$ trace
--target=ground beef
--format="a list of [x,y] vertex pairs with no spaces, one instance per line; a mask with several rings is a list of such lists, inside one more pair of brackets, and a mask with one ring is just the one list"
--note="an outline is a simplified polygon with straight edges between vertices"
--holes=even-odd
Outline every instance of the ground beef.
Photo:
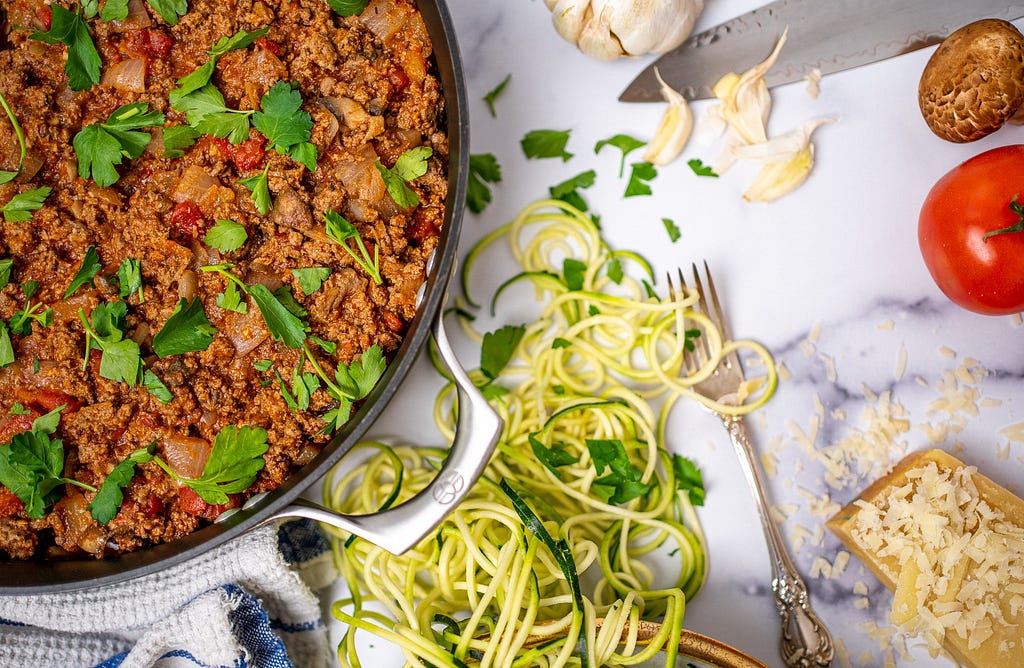
[[[64,451],[63,477],[96,489],[129,454],[148,446],[177,472],[200,473],[217,434],[229,424],[265,428],[269,447],[256,482],[224,506],[212,506],[153,462],[138,465],[116,517],[104,526],[88,510],[95,491],[69,484],[57,487],[42,518],[29,518],[22,499],[0,484],[0,552],[17,559],[113,555],[185,536],[252,494],[275,489],[328,441],[323,416],[339,406],[322,388],[313,392],[306,411],[290,408],[277,377],[290,388],[296,371],[314,373],[302,352],[275,341],[254,302],[242,314],[217,305],[229,279],[200,267],[229,262],[231,274],[250,284],[289,288],[313,335],[328,346],[309,345],[319,366],[331,373],[339,363],[349,364],[374,345],[393,353],[415,313],[415,294],[425,278],[425,260],[438,242],[447,193],[445,111],[427,31],[411,0],[373,0],[359,17],[339,17],[324,0],[192,0],[177,25],[170,26],[143,1],[133,0],[125,21],[87,20],[107,79],[85,91],[72,91],[65,73],[67,47],[30,38],[31,30],[46,31],[53,16],[50,1],[0,0],[0,89],[22,127],[29,151],[20,176],[0,187],[0,207],[20,193],[47,185],[53,191],[28,222],[0,222],[0,260],[13,259],[10,281],[0,290],[0,317],[8,327],[30,303],[53,317],[10,336],[16,360],[0,368],[0,450],[47,412],[64,405],[57,433]],[[189,122],[167,99],[179,80],[210,60],[207,52],[219,38],[266,27],[268,32],[248,47],[218,56],[212,81],[233,110],[259,110],[262,96],[281,80],[295,85],[314,124],[310,136],[319,156],[316,171],[273,149],[254,127],[241,144],[203,135],[178,158],[164,157],[163,130]],[[140,157],[118,166],[119,178],[110,188],[80,177],[72,139],[87,125],[105,121],[116,108],[139,101],[167,116]],[[89,351],[81,316],[120,300],[127,304],[125,336],[139,343],[145,369],[159,378],[174,396],[165,404],[145,388],[101,376],[102,351]],[[152,341],[182,299],[198,299],[216,332],[206,350],[157,358]],[[403,153],[420,145],[432,148],[426,174],[408,183],[421,203],[404,209],[389,196],[376,164],[391,167]],[[330,208],[354,224],[370,253],[377,251],[382,282],[379,286],[325,230],[323,213]],[[240,249],[222,252],[205,245],[204,235],[219,219],[241,223],[249,237]],[[21,152],[12,123],[0,112],[0,170],[16,170]],[[274,207],[261,215],[242,180],[266,170]],[[141,261],[143,292],[122,297],[116,273],[125,259]],[[96,249],[101,267],[93,280],[64,297],[90,246]],[[326,266],[332,273],[314,293],[306,295],[292,269]],[[141,62],[145,73],[142,83],[116,80],[117,69]],[[79,3],[59,0],[60,6],[80,12]],[[24,287],[39,284],[29,299]]]

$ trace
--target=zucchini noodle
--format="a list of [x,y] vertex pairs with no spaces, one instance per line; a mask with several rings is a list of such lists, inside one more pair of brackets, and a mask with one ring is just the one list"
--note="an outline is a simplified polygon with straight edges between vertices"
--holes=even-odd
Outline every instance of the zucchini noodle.
[[[499,308],[507,289],[520,281],[533,284],[541,303],[539,316],[524,328],[510,360],[494,379],[480,369],[469,372],[505,423],[497,449],[482,478],[434,534],[400,557],[329,526],[336,565],[351,589],[349,597],[335,602],[331,613],[349,627],[337,651],[341,665],[360,667],[355,634],[364,630],[400,647],[409,666],[575,666],[634,665],[665,651],[665,666],[674,666],[686,602],[698,593],[707,575],[706,543],[688,491],[679,481],[676,458],[665,446],[666,417],[677,399],[685,396],[717,411],[740,416],[764,404],[773,392],[778,378],[770,352],[752,341],[726,341],[705,315],[693,311],[698,296],[684,287],[665,300],[652,294],[653,271],[639,254],[609,250],[590,218],[561,201],[535,202],[472,248],[463,267],[462,281],[466,302],[476,306],[468,287],[475,262],[504,239],[522,270],[499,287],[491,308]],[[357,447],[370,454],[359,466],[337,466],[324,485],[324,503],[347,514],[369,513],[406,500],[430,484],[447,450],[368,442]],[[749,383],[731,404],[703,398],[692,389],[732,351],[759,361],[765,375]],[[435,399],[434,414],[439,431],[450,441],[457,421],[456,388],[449,380]],[[683,354],[694,345],[706,346],[708,364],[687,374]],[[619,454],[614,462],[598,461],[598,446]],[[485,338],[460,319],[468,336],[485,346]],[[638,280],[622,269],[624,262],[645,277]],[[651,634],[650,619],[661,622]]]

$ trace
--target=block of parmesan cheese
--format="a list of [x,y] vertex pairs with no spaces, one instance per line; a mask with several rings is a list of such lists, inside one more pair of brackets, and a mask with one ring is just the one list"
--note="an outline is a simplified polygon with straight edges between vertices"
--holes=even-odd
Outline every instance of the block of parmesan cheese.
[[932,449],[912,453],[828,521],[827,525],[894,594],[892,621],[897,627],[926,638],[935,653],[942,646],[965,667],[1024,666],[1024,501],[944,451]]

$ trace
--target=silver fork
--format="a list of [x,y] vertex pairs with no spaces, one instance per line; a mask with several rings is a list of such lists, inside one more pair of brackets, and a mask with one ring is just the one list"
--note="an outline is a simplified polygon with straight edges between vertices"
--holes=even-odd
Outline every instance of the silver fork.
[[[720,418],[738,455],[743,472],[756,502],[756,507],[763,529],[771,561],[773,593],[782,622],[780,649],[783,660],[790,668],[813,668],[830,666],[835,652],[831,635],[811,608],[806,585],[793,564],[770,512],[763,476],[748,433],[741,417],[711,411]],[[694,386],[694,390],[703,396],[725,404],[735,400],[736,393],[745,378],[739,355],[734,351],[724,357],[711,375]],[[698,307],[717,327],[725,340],[731,337],[706,261],[703,266],[708,288],[705,292],[697,267],[693,265],[694,286],[699,297]],[[688,373],[692,373],[708,364],[710,352],[703,337],[697,337],[692,350],[685,353],[684,365]],[[676,299],[676,291],[670,274],[668,278],[670,296]],[[685,285],[682,270],[678,269],[678,279],[682,289]]]

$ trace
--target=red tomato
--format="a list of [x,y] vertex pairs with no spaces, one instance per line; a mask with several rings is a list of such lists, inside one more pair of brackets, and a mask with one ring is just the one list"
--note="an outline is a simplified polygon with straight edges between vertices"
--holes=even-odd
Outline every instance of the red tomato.
[[1015,197],[1024,205],[1024,145],[1012,145],[989,150],[966,161],[943,176],[928,193],[920,213],[918,233],[919,243],[925,264],[939,288],[955,303],[974,312],[992,315],[1004,315],[1024,311],[1024,230],[985,236],[989,233],[1013,226],[1023,219],[1010,206]]

